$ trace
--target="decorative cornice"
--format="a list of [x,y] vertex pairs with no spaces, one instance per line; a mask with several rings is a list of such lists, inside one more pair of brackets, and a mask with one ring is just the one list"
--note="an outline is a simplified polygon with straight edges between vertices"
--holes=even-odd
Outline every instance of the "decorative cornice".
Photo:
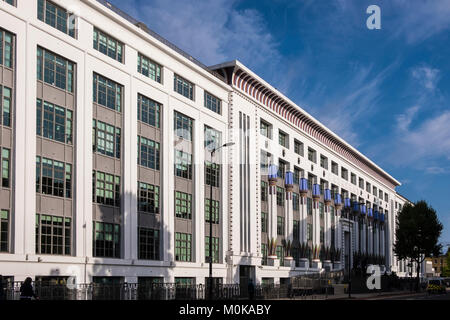
[[324,126],[314,119],[275,90],[252,74],[248,71],[236,64],[234,69],[232,78],[229,84],[246,95],[251,97],[262,105],[266,107],[311,137],[319,141],[358,167],[370,174],[388,187],[392,189],[401,184],[362,155],[357,152],[343,141],[324,128]]

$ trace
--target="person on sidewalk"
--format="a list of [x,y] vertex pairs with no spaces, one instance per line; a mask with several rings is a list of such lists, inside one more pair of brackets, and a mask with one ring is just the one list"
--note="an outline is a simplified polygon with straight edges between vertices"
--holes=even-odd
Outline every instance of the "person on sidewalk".
[[30,300],[34,297],[37,301],[40,298],[36,295],[32,285],[32,281],[31,277],[27,277],[22,285],[21,284],[20,291],[20,300]]

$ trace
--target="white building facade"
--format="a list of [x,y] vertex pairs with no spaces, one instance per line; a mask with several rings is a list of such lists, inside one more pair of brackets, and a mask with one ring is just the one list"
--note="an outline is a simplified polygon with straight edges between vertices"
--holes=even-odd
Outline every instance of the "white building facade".
[[[74,275],[79,283],[102,282],[125,282],[204,283],[208,273],[209,242],[213,244],[213,276],[223,283],[246,283],[250,277],[257,282],[278,283],[291,276],[324,270],[347,270],[354,262],[355,253],[364,254],[388,271],[400,268],[392,252],[397,204],[406,202],[394,190],[400,183],[239,62],[235,61],[208,68],[149,30],[142,24],[103,1],[87,0],[2,0],[0,4],[0,75],[1,103],[0,145],[2,157],[0,274],[18,282],[29,276],[38,279],[63,279]],[[217,152],[210,158],[210,145],[217,147],[228,141],[235,144]],[[209,231],[210,219],[213,225],[212,236]]]

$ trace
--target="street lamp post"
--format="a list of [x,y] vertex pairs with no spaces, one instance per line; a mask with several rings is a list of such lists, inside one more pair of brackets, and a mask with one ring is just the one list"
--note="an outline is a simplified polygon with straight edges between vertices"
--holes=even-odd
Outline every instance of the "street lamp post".
[[[209,210],[209,289],[208,287],[209,295],[209,300],[213,300],[213,275],[212,270],[213,266],[212,245],[212,211],[212,190],[213,185],[211,180],[210,182],[210,187]],[[229,142],[217,148],[215,146],[211,151],[211,167],[213,162],[213,157],[216,151],[217,151],[222,148],[231,146],[235,144],[234,142]],[[212,166],[211,169],[212,171]]]

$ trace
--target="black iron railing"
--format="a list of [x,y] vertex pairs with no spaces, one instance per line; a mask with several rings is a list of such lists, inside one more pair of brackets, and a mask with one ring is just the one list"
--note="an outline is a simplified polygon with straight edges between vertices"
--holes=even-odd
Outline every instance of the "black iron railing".
[[[41,300],[203,300],[207,298],[208,287],[202,284],[196,285],[183,285],[172,283],[167,283],[161,284],[157,283],[140,285],[136,283],[110,284],[95,284],[97,283],[65,285],[41,284],[37,282],[32,284],[36,294]],[[255,285],[254,290],[254,299],[275,299],[292,298],[293,296],[306,295],[323,292],[325,287],[329,287],[329,280],[321,277],[316,278],[309,276],[291,278],[290,284],[264,285]],[[237,284],[215,284],[213,292],[213,300],[228,300],[249,299],[248,287]],[[14,282],[6,285],[4,289],[6,300],[19,300],[21,282]]]

